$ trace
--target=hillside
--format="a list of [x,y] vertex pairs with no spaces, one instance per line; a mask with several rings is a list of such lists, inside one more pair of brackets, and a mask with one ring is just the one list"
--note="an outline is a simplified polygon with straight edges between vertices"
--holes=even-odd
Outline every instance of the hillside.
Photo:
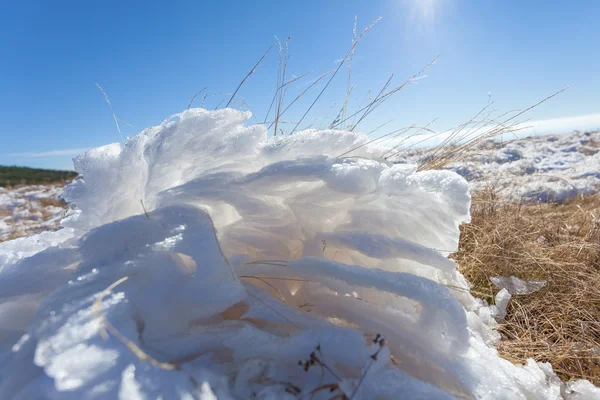
[[26,184],[39,184],[66,181],[74,178],[78,174],[73,171],[54,170],[44,169],[39,169],[26,167],[10,166],[0,166],[0,187],[12,186]]

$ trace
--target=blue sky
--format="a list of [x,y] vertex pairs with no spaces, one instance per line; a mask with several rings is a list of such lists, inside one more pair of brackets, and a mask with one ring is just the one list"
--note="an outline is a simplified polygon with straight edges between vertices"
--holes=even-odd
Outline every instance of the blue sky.
[[[413,75],[438,54],[442,57],[426,72],[427,77],[408,87],[370,117],[359,129],[366,131],[396,116],[398,127],[437,119],[434,128],[444,130],[469,118],[486,104],[490,92],[498,109],[523,108],[568,85],[571,89],[528,113],[535,120],[557,119],[600,113],[600,24],[600,1],[561,2],[508,0],[504,1],[429,0],[339,1],[168,1],[18,1],[0,0],[0,163],[70,169],[72,157],[82,150],[120,140],[110,113],[95,84],[99,82],[108,94],[116,114],[135,127],[122,126],[124,134],[131,136],[177,112],[184,110],[195,92],[206,86],[209,93],[232,92],[277,35],[281,39],[291,36],[288,75],[312,74],[290,88],[290,99],[319,75],[334,68],[351,46],[353,19],[357,15],[359,31],[378,17],[384,17],[357,46],[353,62],[351,110],[362,104],[369,90],[378,91],[393,72],[397,83]],[[260,120],[264,117],[276,87],[277,52],[273,50],[240,91]],[[346,91],[347,69],[343,68],[305,121],[336,116]],[[307,104],[300,104],[285,119],[297,119]],[[214,97],[206,104],[214,108],[223,97]],[[312,101],[319,88],[305,98]]]

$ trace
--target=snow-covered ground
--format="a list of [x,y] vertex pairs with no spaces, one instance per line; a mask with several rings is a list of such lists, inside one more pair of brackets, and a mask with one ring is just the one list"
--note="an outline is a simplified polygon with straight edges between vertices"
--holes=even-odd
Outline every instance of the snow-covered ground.
[[[600,132],[574,132],[569,134],[536,136],[515,140],[505,137],[486,141],[462,154],[459,160],[446,165],[444,169],[455,171],[469,181],[472,192],[491,186],[501,195],[510,199],[524,200],[561,201],[580,194],[592,194],[600,192]],[[60,221],[65,216],[65,210],[58,197],[62,194],[62,186],[54,185],[32,185],[9,189],[0,187],[0,241],[26,236],[58,228]],[[400,163],[420,163],[432,149],[413,149],[400,152],[393,160]]]
[[499,357],[494,346],[500,335],[494,329],[511,295],[501,290],[495,306],[489,307],[470,295],[468,284],[447,255],[457,249],[460,223],[469,221],[470,197],[467,181],[452,171],[416,171],[416,165],[382,163],[383,149],[368,144],[368,136],[350,132],[308,130],[289,136],[268,139],[265,126],[247,125],[250,114],[229,109],[214,111],[191,109],[139,134],[124,145],[114,144],[92,150],[75,159],[76,170],[85,176],[65,189],[64,197],[80,210],[63,220],[62,229],[0,244],[0,399],[353,399],[599,399],[600,391],[585,380],[563,384],[548,365],[531,360],[521,367]]
[[[575,132],[568,134],[539,136],[513,140],[508,135],[483,142],[461,154],[458,160],[447,165],[445,169],[453,170],[467,179],[474,191],[490,186],[498,190],[498,193],[506,198],[522,200],[562,201],[580,194],[587,195],[600,192],[600,131],[594,132]],[[431,149],[404,150],[393,160],[404,163],[418,163],[431,153]]]
[[0,187],[0,242],[10,239],[31,235],[44,231],[58,228],[61,220],[65,214],[65,205],[59,198],[63,190],[63,185],[52,184],[50,185],[28,185],[15,188],[6,188]]

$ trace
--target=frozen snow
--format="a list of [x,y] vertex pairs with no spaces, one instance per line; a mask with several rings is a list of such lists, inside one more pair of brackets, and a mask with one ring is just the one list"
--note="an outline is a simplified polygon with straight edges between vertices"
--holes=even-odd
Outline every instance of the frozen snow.
[[493,346],[497,336],[494,317],[506,306],[488,307],[469,294],[468,283],[446,256],[457,248],[460,223],[469,221],[470,193],[466,180],[452,171],[417,172],[415,165],[393,165],[380,161],[381,149],[365,145],[347,157],[337,156],[368,142],[367,136],[349,132],[308,130],[289,137],[268,138],[264,126],[247,125],[250,114],[229,109],[214,111],[191,109],[139,134],[124,145],[114,144],[92,150],[74,159],[76,170],[84,175],[65,189],[65,198],[79,210],[62,221],[63,229],[0,244],[0,398],[5,399],[193,399],[329,399],[343,393],[350,399],[560,399],[562,390],[568,398],[593,398],[598,389],[585,382],[563,385],[549,366],[531,361],[520,367],[500,358]]

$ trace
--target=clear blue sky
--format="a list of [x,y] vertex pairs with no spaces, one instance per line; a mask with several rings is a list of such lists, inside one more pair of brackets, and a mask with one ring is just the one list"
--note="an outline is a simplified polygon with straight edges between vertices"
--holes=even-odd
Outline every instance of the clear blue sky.
[[[399,125],[425,122],[438,116],[437,128],[444,129],[469,118],[485,104],[490,91],[498,109],[523,108],[564,87],[572,88],[529,114],[534,120],[600,113],[600,1],[468,1],[464,0],[304,1],[132,1],[0,0],[0,164],[66,168],[77,150],[119,141],[110,112],[94,83],[103,85],[117,115],[135,126],[123,128],[124,134],[132,136],[148,126],[159,124],[166,116],[184,110],[194,93],[206,85],[211,93],[232,91],[274,39],[291,37],[289,74],[311,73],[311,78],[337,67],[334,61],[343,57],[351,45],[353,18],[357,15],[359,31],[379,16],[383,17],[356,48],[352,80],[354,88],[350,109],[360,105],[369,89],[378,90],[392,72],[398,83],[420,69],[439,53],[441,58],[416,85],[411,85],[361,126],[365,131],[397,115]],[[240,91],[254,112],[263,118],[275,90],[277,56],[273,51]],[[347,71],[344,67],[308,119],[334,116],[345,96]],[[308,79],[290,88],[289,99],[302,90]],[[301,107],[287,117],[297,119]],[[212,108],[222,99],[212,98]]]

